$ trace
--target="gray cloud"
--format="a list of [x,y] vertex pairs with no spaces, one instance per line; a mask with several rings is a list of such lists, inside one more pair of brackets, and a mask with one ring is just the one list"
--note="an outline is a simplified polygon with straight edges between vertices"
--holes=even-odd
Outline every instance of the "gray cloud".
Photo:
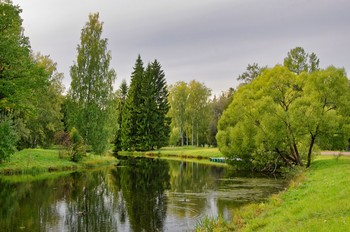
[[98,0],[34,0],[30,1],[14,0],[23,10],[24,27],[31,41],[33,50],[48,54],[57,62],[60,70],[65,73],[65,84],[69,85],[69,69],[76,57],[76,47],[79,42],[80,32],[86,21],[90,12],[100,12],[101,19],[104,23],[104,36],[108,38],[113,57],[112,65],[118,73],[118,83],[123,78],[128,79],[137,56],[140,53],[145,63],[157,58],[163,66],[169,83],[174,83],[179,80],[187,81],[195,79],[205,83],[215,94],[237,85],[236,77],[243,72],[248,63],[257,62],[261,65],[273,66],[277,63],[281,63],[289,50],[297,46],[303,46],[307,52],[315,52],[321,60],[321,66],[325,67],[331,64],[349,69],[350,47],[350,15],[347,11],[350,7],[350,2],[343,0],[263,0],[194,0],[190,1],[178,0],[120,1]]

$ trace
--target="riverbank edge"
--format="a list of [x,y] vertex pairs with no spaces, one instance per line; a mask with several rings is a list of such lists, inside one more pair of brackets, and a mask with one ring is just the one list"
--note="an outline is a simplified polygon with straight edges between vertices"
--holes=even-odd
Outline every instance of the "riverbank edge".
[[323,155],[316,158],[309,169],[298,169],[291,179],[287,188],[279,193],[273,195],[264,202],[248,204],[234,211],[232,221],[228,222],[219,217],[215,218],[208,217],[203,220],[198,222],[195,231],[199,232],[210,231],[311,231],[342,231],[341,228],[347,228],[350,223],[350,205],[346,202],[347,197],[350,193],[350,188],[348,184],[350,180],[350,157],[345,155]]
[[185,147],[168,147],[160,150],[148,151],[143,152],[133,151],[135,152],[129,151],[124,151],[118,152],[118,156],[131,157],[139,157],[154,158],[158,158],[168,160],[183,161],[190,162],[194,162],[202,164],[218,166],[228,166],[228,164],[215,162],[210,161],[210,158],[214,158],[223,157],[218,148],[207,148]]
[[103,155],[101,156],[88,153],[81,161],[77,162],[73,162],[65,158],[60,158],[58,149],[24,149],[24,150],[17,152],[12,156],[10,160],[6,162],[6,161],[0,164],[0,176],[27,175],[38,175],[43,173],[52,172],[82,171],[83,170],[112,165],[116,165],[118,161],[115,157],[110,154]]

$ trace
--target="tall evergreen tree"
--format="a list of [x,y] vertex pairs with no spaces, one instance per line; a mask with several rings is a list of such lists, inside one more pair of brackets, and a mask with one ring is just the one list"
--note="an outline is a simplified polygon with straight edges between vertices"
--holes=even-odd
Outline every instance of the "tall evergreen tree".
[[165,76],[160,64],[157,60],[148,64],[146,70],[145,70],[140,56],[138,56],[131,79],[130,87],[123,112],[122,133],[122,148],[130,150],[151,150],[155,148],[159,148],[167,144],[170,130],[170,119],[166,116],[169,110],[169,105],[167,100],[168,92],[166,86]]
[[77,58],[77,62],[71,68],[70,72],[72,80],[69,95],[70,103],[68,121],[70,128],[76,127],[88,145],[91,145],[94,152],[101,154],[108,148],[109,140],[112,135],[112,131],[109,125],[109,117],[111,101],[113,97],[113,83],[116,77],[115,71],[109,67],[111,59],[111,52],[107,50],[107,39],[101,39],[103,23],[99,21],[99,13],[89,15],[89,20],[81,31],[81,41],[77,48],[78,53]]
[[167,89],[167,85],[164,72],[161,67],[160,63],[156,60],[151,64],[151,68],[153,72],[153,76],[154,82],[155,87],[154,96],[156,108],[155,110],[156,114],[156,119],[154,122],[153,135],[154,147],[155,145],[158,149],[168,144],[169,137],[170,131],[170,127],[171,119],[167,115],[170,108],[170,105],[168,101],[168,96],[169,94]]
[[122,149],[125,150],[137,150],[139,145],[139,139],[137,135],[138,127],[140,119],[138,116],[140,113],[141,98],[140,94],[141,90],[141,84],[143,76],[144,71],[143,62],[140,55],[139,55],[136,61],[133,72],[131,76],[131,81],[128,93],[123,112],[122,117],[122,129],[121,133]]

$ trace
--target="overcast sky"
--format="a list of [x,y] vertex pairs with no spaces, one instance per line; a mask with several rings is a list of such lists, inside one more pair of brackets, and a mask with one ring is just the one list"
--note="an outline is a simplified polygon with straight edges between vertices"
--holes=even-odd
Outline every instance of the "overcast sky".
[[76,59],[77,55],[76,47],[80,42],[81,30],[87,21],[89,13],[100,12],[100,20],[104,22],[103,37],[108,39],[108,49],[112,51],[112,60],[111,65],[117,72],[117,87],[123,78],[130,82],[130,74],[139,53],[145,64],[156,59],[160,62],[165,72],[168,85],[181,80],[187,82],[194,79],[204,83],[217,94],[231,87],[237,87],[237,78],[245,69],[247,65],[256,62],[261,66],[266,65],[271,67],[282,62],[290,49],[301,45],[308,53],[315,52],[319,59],[322,68],[332,65],[350,70],[350,1],[346,0],[146,0],[12,0],[22,8],[23,25],[25,29],[25,35],[29,37],[33,51],[48,55],[58,64],[59,71],[65,74],[64,84],[68,89],[70,81],[69,69]]

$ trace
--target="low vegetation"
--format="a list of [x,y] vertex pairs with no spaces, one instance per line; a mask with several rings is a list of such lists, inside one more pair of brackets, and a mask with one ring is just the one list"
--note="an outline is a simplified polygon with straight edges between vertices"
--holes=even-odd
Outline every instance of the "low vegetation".
[[100,156],[89,154],[85,157],[79,162],[73,162],[68,158],[59,158],[59,149],[24,149],[23,151],[17,152],[13,155],[9,161],[0,164],[0,174],[5,174],[9,175],[14,174],[34,174],[51,171],[58,171],[75,170],[97,166],[102,165],[110,164],[117,161],[114,157],[106,155],[107,156]]
[[331,157],[327,156],[317,158],[308,170],[297,175],[291,182],[289,188],[285,191],[277,195],[273,195],[268,201],[258,204],[251,204],[237,210],[234,214],[233,222],[228,223],[218,222],[218,219],[207,219],[197,226],[197,231],[230,231],[234,230],[239,231],[347,231],[350,223],[350,206],[348,203],[348,197],[350,193],[350,187],[349,183],[350,179],[350,158],[342,156]]

